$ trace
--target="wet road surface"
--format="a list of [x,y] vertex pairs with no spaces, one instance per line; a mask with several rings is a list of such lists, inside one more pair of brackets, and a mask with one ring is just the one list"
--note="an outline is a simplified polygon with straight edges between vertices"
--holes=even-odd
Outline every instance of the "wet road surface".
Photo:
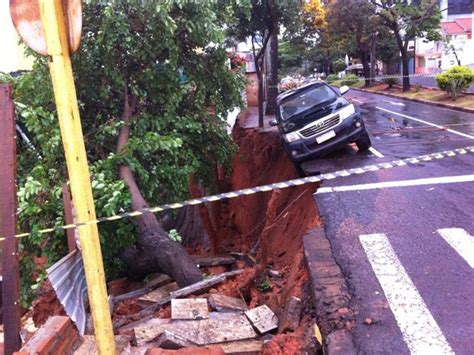
[[[363,354],[474,354],[474,317],[470,314],[474,306],[474,153],[436,160],[325,181],[315,195],[336,259],[343,270],[353,294],[352,305],[357,312],[356,325],[353,331],[357,348]],[[354,145],[326,157],[305,163],[303,168],[312,174],[329,172],[474,145],[474,115],[352,90],[346,95],[361,111],[371,136],[374,150],[360,153]]]

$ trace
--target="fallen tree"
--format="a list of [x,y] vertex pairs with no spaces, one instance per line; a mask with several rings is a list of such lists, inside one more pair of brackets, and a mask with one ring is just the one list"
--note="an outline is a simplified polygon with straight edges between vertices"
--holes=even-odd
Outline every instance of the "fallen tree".
[[[168,2],[159,6],[152,3],[109,2],[84,4],[83,35],[80,49],[72,58],[83,129],[89,161],[97,215],[104,216],[189,198],[189,175],[208,191],[214,190],[216,166],[228,164],[235,147],[226,131],[225,119],[228,112],[241,102],[240,92],[243,87],[243,73],[229,70],[219,19],[228,16],[227,9],[212,3],[201,4]],[[32,146],[21,146],[19,161],[19,222],[22,230],[35,230],[47,226],[64,224],[60,188],[67,179],[46,59],[37,58],[32,72],[17,79],[15,96],[21,122],[29,133]],[[202,275],[181,244],[171,239],[163,227],[159,216],[148,213],[131,220],[120,220],[99,225],[103,253],[108,277],[113,278],[124,271],[124,265],[118,256],[122,255],[129,275],[140,278],[157,271],[171,275],[182,287],[201,280]],[[34,256],[46,256],[50,265],[66,253],[66,244],[61,232],[57,232],[55,237],[34,235],[22,241],[24,289],[30,289]]]

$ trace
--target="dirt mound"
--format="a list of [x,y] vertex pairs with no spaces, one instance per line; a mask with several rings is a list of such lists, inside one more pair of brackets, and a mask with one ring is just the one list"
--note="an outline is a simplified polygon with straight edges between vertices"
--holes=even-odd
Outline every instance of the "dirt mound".
[[[312,195],[318,185],[313,184],[282,189],[274,202],[276,206],[275,218],[270,221],[266,219],[272,192],[260,193],[212,203],[209,209],[210,220],[218,234],[218,239],[214,243],[219,253],[238,252],[252,255],[260,262],[260,248],[264,231],[268,238],[268,265],[266,272],[271,270],[275,276],[257,279],[250,288],[246,289],[257,268],[247,268],[244,274],[219,286],[217,291],[235,297],[243,296],[251,307],[264,304],[268,305],[277,315],[281,316],[287,300],[292,296],[302,299],[305,306],[302,313],[304,316],[299,327],[294,333],[276,335],[264,348],[264,352],[269,354],[295,352],[308,348],[306,330],[311,328],[313,308],[309,289],[309,280],[303,257],[302,238],[309,229],[322,224]],[[232,161],[232,175],[225,185],[227,191],[231,191],[298,178],[293,165],[283,149],[277,132],[243,128],[238,121],[232,135],[239,148]]]

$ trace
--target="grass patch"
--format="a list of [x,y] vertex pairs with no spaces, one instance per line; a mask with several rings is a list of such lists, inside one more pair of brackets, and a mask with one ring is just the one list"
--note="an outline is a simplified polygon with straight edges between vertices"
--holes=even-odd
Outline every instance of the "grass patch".
[[453,101],[451,98],[451,96],[442,91],[438,90],[431,90],[424,88],[416,88],[413,84],[409,92],[403,92],[400,86],[395,86],[389,90],[386,84],[376,84],[367,89],[370,91],[390,93],[400,97],[404,97],[418,99],[436,103],[441,103],[455,106],[457,107],[470,108],[474,109],[474,95],[470,95],[460,94],[457,100]]
[[[352,85],[350,85],[350,87],[357,88],[362,88],[364,85],[364,79],[360,79],[358,82]],[[330,83],[331,86],[340,87],[342,86],[342,80],[337,80],[335,81]]]

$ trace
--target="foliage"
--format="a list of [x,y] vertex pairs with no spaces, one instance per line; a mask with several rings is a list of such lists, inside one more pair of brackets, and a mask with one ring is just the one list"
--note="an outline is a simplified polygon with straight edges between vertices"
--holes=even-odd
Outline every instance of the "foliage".
[[438,0],[416,0],[412,1],[384,0],[369,0],[373,5],[377,7],[377,13],[383,24],[393,35],[396,40],[402,58],[403,76],[403,90],[406,91],[410,89],[410,83],[408,75],[408,43],[418,37],[424,38],[428,41],[439,40],[440,36],[439,30],[441,15],[438,6]]
[[303,60],[304,56],[305,48],[304,44],[293,41],[285,41],[279,44],[279,72],[280,76],[284,76],[297,73],[303,65]]
[[388,85],[388,88],[392,88],[395,85],[399,83],[399,82],[398,78],[394,77],[388,77],[384,79],[384,83]]
[[455,66],[447,71],[436,76],[437,86],[442,90],[448,93],[452,98],[454,102],[456,100],[458,95],[463,91],[467,90],[474,81],[474,71],[467,67],[459,66]]
[[333,82],[339,79],[339,77],[335,74],[331,74],[327,76],[326,80],[328,83]]
[[182,237],[178,232],[176,229],[172,229],[168,231],[168,235],[170,239],[176,242],[181,243],[183,239],[182,238]]
[[341,84],[344,85],[351,86],[355,84],[361,80],[359,77],[353,74],[348,74],[350,75],[347,75],[342,79]]
[[346,66],[345,60],[341,58],[339,58],[332,62],[332,64],[333,70],[337,73],[342,71],[345,70]]
[[260,291],[265,292],[270,291],[272,288],[272,286],[268,278],[267,279],[266,277],[262,279],[259,286]]
[[398,46],[396,40],[392,34],[386,29],[380,27],[379,34],[376,45],[376,57],[382,61],[383,63],[388,65],[393,63],[398,62],[400,56]]
[[[233,72],[228,68],[223,29],[218,21],[228,12],[212,2],[164,2],[157,5],[151,2],[84,3],[82,47],[72,58],[82,123],[90,167],[93,191],[98,216],[112,215],[130,209],[130,195],[124,183],[118,176],[118,166],[125,163],[130,166],[146,199],[153,205],[175,201],[188,197],[188,175],[193,174],[211,192],[214,188],[214,172],[217,164],[228,165],[234,146],[226,132],[226,114],[241,102],[240,92],[244,78],[242,71]],[[34,232],[31,237],[20,240],[22,255],[22,293],[27,300],[33,267],[33,256],[47,256],[49,265],[66,254],[66,241],[63,231],[41,236],[36,231],[47,226],[59,226],[64,224],[61,188],[67,177],[66,169],[46,58],[37,58],[32,72],[15,80],[15,97],[17,113],[35,149],[19,142],[18,151],[18,190],[19,208],[18,221],[20,230]],[[129,219],[99,224],[99,229],[107,277],[115,277],[123,270],[118,254],[135,241],[135,226]],[[118,133],[123,124],[120,116],[123,110],[125,89],[137,99],[137,108],[132,121],[130,138],[121,155],[116,153]],[[216,107],[211,114],[208,107]]]

